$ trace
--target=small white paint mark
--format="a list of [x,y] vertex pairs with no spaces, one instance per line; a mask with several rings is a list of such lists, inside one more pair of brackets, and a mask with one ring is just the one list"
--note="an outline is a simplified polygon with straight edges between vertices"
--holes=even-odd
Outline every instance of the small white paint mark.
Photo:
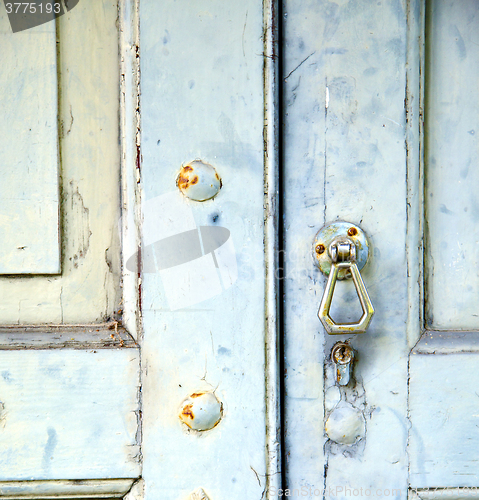
[[329,87],[326,86],[325,95],[325,108],[328,109],[329,105]]
[[382,117],[398,126],[402,128],[402,125],[401,124],[397,122],[392,119],[389,118],[382,115],[381,115]]

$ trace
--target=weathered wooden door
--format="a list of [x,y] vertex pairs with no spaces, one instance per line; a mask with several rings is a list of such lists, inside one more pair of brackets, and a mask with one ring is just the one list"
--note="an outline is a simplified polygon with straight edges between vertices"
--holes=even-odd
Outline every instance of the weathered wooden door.
[[[405,498],[409,491],[422,498],[475,496],[479,485],[476,376],[478,226],[475,196],[477,178],[478,79],[477,75],[479,19],[478,2],[431,1],[425,2],[297,2],[287,0],[284,5],[283,55],[284,59],[284,109],[285,325],[285,486],[311,498],[320,495]],[[367,333],[355,336],[325,336],[315,317],[326,280],[311,262],[311,245],[315,232],[324,224],[339,219],[356,223],[370,236],[371,248],[370,260],[362,273],[377,312]],[[334,341],[349,338],[356,352],[353,381],[345,388],[337,386],[330,354]],[[339,319],[356,320],[361,313],[353,285],[339,284],[335,313]]]
[[[27,59],[31,73],[40,60],[45,100],[39,98],[23,72],[2,73],[4,119],[0,213],[5,242],[2,266],[0,416],[1,498],[121,498],[141,475],[130,498],[192,499],[304,497],[473,497],[479,484],[476,387],[477,325],[477,120],[478,4],[472,0],[444,1],[285,1],[281,9],[272,1],[125,2],[84,2],[57,20],[57,26],[33,30],[18,43],[2,18],[3,56],[14,68]],[[344,219],[362,227],[370,239],[371,255],[362,273],[376,312],[368,332],[357,336],[328,337],[316,316],[326,281],[311,256],[314,235],[325,223]],[[350,384],[339,388],[329,354],[335,341],[347,338],[357,353]],[[356,319],[359,308],[353,287],[345,281],[337,286],[333,314],[339,319]],[[25,151],[8,151],[19,130]],[[39,197],[35,179],[49,187],[46,202]],[[21,213],[35,214],[18,226]],[[28,105],[44,106],[34,114]],[[58,131],[55,118],[58,87]],[[39,139],[50,148],[36,148]]]
[[[144,0],[140,3],[142,103],[142,166],[146,203],[174,191],[179,166],[198,159],[216,166],[224,185],[216,198],[202,203],[171,198],[170,205],[179,204],[190,218],[167,235],[201,226],[222,225],[230,230],[237,256],[237,280],[206,301],[171,312],[158,274],[145,274],[143,281],[145,404],[144,452],[146,493],[174,498],[196,491],[192,498],[242,498],[384,496],[433,498],[444,494],[459,497],[479,485],[476,376],[477,228],[477,70],[479,21],[477,2],[417,1],[284,1],[280,12],[269,2],[158,3]],[[347,220],[365,229],[371,244],[369,262],[362,272],[376,311],[370,330],[362,335],[329,337],[316,317],[326,279],[314,265],[312,250],[314,235],[326,222]],[[174,408],[184,396],[213,389],[227,409],[217,427],[204,434],[181,431]],[[338,387],[330,354],[334,342],[348,337],[356,352],[352,381],[347,387]],[[337,286],[333,313],[340,319],[356,319],[359,307],[353,285],[344,282]],[[279,320],[284,341],[281,408],[277,405],[280,389],[276,383],[280,369],[275,331]],[[147,210],[164,209],[168,203],[151,201]],[[277,45],[273,43],[277,29],[282,33]]]
[[120,203],[127,207],[120,185],[121,156],[119,127],[120,79],[118,52],[117,1],[83,2],[56,20],[14,32],[6,14],[19,7],[26,16],[36,8],[53,9],[51,1],[27,4],[0,3],[1,118],[0,151],[1,162],[0,215],[0,424],[0,498],[123,498],[140,475],[139,347],[120,321],[135,335],[135,318],[130,312],[127,281],[121,288]]

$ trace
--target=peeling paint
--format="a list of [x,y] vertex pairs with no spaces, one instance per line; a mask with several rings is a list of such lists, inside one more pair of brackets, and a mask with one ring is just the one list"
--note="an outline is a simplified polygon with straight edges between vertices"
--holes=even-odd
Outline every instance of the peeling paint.
[[69,184],[70,188],[67,194],[71,211],[78,220],[77,227],[79,228],[75,232],[71,231],[72,240],[75,248],[73,256],[69,258],[76,269],[79,265],[79,261],[85,258],[90,246],[90,238],[92,234],[90,227],[90,212],[89,208],[85,206],[84,199],[79,190],[79,186],[72,180]]

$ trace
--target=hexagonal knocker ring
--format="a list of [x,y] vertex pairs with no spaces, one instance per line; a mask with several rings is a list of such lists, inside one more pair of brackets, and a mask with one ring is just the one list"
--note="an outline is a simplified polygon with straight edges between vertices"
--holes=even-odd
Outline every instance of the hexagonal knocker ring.
[[[343,222],[337,222],[324,227],[316,236],[313,248],[316,262],[324,274],[329,274],[328,282],[324,291],[318,313],[318,317],[326,330],[330,334],[365,333],[374,313],[374,309],[363,280],[360,271],[367,261],[369,246],[364,232],[358,227],[352,224]],[[356,323],[337,323],[330,317],[330,308],[337,280],[349,278],[353,279],[363,312],[360,320]]]

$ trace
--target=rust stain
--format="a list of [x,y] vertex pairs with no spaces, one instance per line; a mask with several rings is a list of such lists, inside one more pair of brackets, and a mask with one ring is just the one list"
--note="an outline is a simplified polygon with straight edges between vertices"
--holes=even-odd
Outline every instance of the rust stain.
[[192,421],[194,419],[194,415],[192,411],[192,404],[187,404],[183,409],[181,415],[185,417],[191,418]]
[[[197,201],[205,201],[213,197],[217,194],[217,182],[218,180],[221,188],[221,180],[214,167],[209,164],[197,159],[181,167],[181,168],[176,179],[176,183],[181,192],[191,199]],[[211,190],[208,189],[207,183],[211,183],[209,186]],[[197,186],[194,188],[191,186]]]
[[351,347],[346,343],[337,345],[333,349],[333,360],[337,363],[343,364],[348,363],[352,360],[353,356],[353,352]]
[[114,330],[114,334],[110,334],[110,338],[112,339],[116,339],[119,341],[120,347],[124,347],[124,341],[122,338],[118,329],[119,323],[118,321],[113,321],[108,325],[108,329],[110,330]]
[[355,227],[351,227],[348,229],[348,233],[346,233],[350,236],[354,236],[357,235],[358,232],[356,228]]
[[198,183],[199,179],[198,175],[193,176],[194,172],[194,168],[189,165],[184,165],[181,169],[178,175],[177,180],[177,185],[180,190],[185,191],[190,185],[194,185]]
[[179,175],[177,180],[177,184],[180,189],[185,189],[188,187],[190,180],[189,182],[189,178],[185,177],[184,178],[182,174],[180,171],[180,175]]
[[192,398],[196,398],[201,396],[205,394],[206,393],[203,392],[199,393],[194,393],[189,396]]

